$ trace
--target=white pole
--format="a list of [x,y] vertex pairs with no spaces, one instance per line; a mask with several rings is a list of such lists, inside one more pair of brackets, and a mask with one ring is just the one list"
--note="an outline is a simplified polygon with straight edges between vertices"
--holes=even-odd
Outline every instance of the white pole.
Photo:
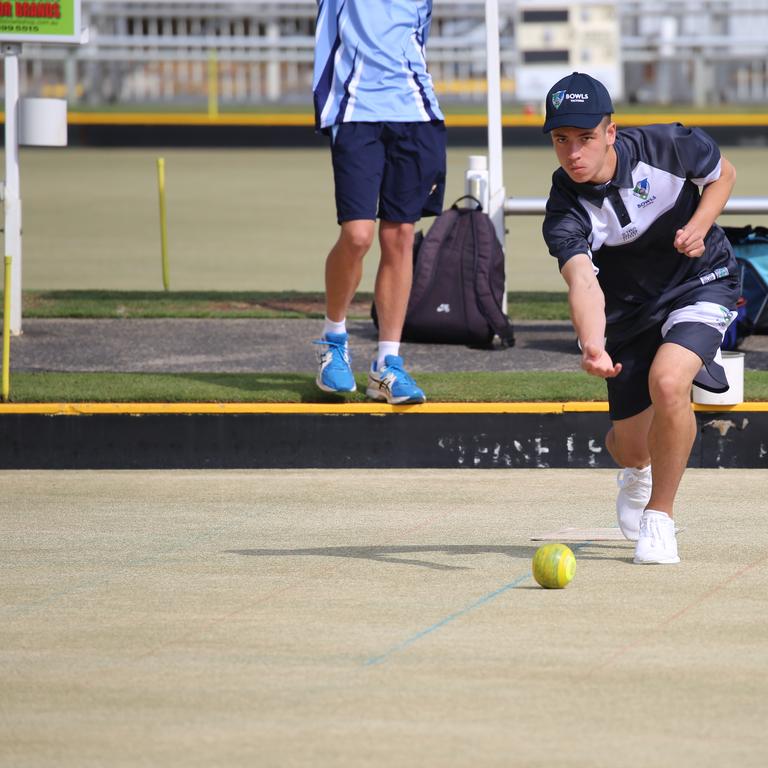
[[[768,197],[732,197],[726,203],[721,215],[741,215],[764,214],[768,213]],[[510,198],[505,201],[504,211],[507,216],[543,216],[546,211],[546,198]]]
[[[504,205],[506,197],[503,174],[501,107],[500,52],[498,0],[486,0],[485,12],[486,22],[487,98],[488,124],[488,172],[489,200],[487,213],[493,222],[497,237],[504,249],[505,242]],[[503,311],[507,310],[507,298],[505,289],[503,300]]]
[[271,47],[269,50],[269,59],[266,66],[266,94],[267,100],[273,102],[278,100],[281,94],[280,71],[280,63],[278,59],[278,53],[280,34],[280,28],[277,22],[272,21],[268,24],[266,30],[266,39],[270,41]]
[[21,44],[3,44],[5,87],[5,178],[3,189],[4,215],[4,255],[12,257],[12,280],[10,328],[12,334],[19,335],[22,331],[21,295],[22,297],[21,208],[19,171],[18,132],[19,79],[18,58],[21,52]]

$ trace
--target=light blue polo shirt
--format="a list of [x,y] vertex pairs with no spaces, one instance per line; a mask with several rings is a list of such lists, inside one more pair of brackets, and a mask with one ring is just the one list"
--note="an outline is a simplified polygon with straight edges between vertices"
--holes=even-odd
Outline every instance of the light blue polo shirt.
[[316,127],[321,130],[346,122],[423,122],[443,119],[434,91],[431,75],[427,71],[425,49],[431,22],[432,0],[318,0],[313,87]]

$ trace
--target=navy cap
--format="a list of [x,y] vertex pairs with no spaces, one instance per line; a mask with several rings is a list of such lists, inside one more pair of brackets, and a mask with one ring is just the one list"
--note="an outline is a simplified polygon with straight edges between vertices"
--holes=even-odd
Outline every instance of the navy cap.
[[557,127],[594,128],[605,115],[614,112],[610,95],[602,83],[585,73],[574,72],[559,81],[549,90],[546,100],[546,119],[542,131],[546,133]]

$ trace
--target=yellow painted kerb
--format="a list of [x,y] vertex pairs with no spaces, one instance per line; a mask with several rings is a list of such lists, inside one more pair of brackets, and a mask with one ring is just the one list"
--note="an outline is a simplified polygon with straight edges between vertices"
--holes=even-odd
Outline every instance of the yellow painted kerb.
[[[81,415],[114,414],[137,415],[162,414],[334,414],[343,415],[368,414],[380,415],[393,414],[467,414],[492,413],[539,414],[552,413],[556,414],[580,412],[587,413],[607,413],[609,405],[605,402],[533,402],[527,403],[508,402],[504,403],[430,403],[408,406],[395,406],[373,403],[336,404],[281,403],[277,404],[259,403],[0,403],[0,414]],[[719,413],[768,412],[768,402],[746,402],[738,405],[726,406],[694,405],[694,411]]]

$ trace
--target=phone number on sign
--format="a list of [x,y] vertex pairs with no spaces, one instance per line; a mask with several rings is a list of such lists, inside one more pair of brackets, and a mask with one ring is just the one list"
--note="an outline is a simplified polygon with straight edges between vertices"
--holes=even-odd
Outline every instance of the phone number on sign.
[[40,31],[40,27],[37,25],[31,25],[27,24],[21,25],[0,24],[0,33],[4,32],[23,33],[36,33]]

